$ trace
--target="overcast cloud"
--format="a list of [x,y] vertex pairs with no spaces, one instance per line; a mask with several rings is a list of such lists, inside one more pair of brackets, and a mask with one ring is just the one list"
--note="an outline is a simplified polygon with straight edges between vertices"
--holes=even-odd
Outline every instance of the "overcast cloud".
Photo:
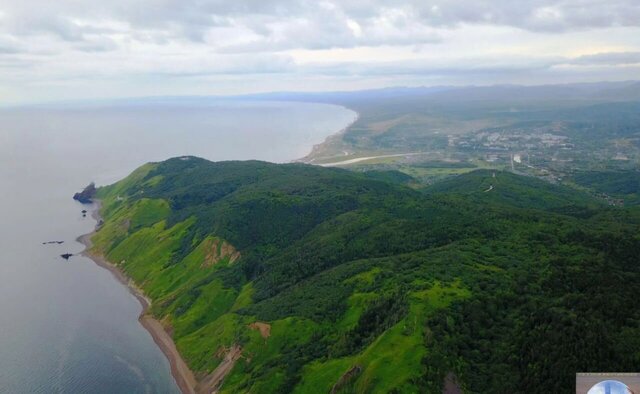
[[375,1],[217,0],[0,0],[0,104],[60,99],[185,94],[230,94],[278,90],[356,89],[400,85],[519,83],[525,84],[630,79],[640,79],[640,3],[636,0],[567,0],[563,1],[533,0],[524,2],[508,0],[379,0]]

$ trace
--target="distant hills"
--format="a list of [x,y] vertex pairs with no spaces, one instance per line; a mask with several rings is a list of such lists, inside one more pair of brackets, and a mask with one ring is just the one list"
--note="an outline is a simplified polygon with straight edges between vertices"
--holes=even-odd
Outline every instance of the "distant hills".
[[397,99],[416,99],[432,101],[475,101],[479,100],[498,101],[511,100],[515,101],[534,100],[574,100],[587,101],[592,100],[619,101],[636,100],[640,99],[640,81],[625,81],[623,82],[606,82],[527,86],[521,85],[463,86],[407,87],[395,87],[355,91],[331,92],[279,92],[238,96],[242,98],[276,100],[327,102],[349,104]]
[[521,85],[456,86],[393,87],[348,91],[308,92],[275,92],[235,95],[196,95],[134,97],[117,99],[73,100],[61,102],[44,103],[32,106],[82,106],[105,105],[128,106],[162,104],[183,105],[206,105],[220,100],[293,101],[328,103],[348,106],[401,99],[453,102],[486,100],[493,101],[516,100],[554,100],[605,101],[634,101],[640,99],[640,81],[623,81],[621,82],[604,82],[525,86]]

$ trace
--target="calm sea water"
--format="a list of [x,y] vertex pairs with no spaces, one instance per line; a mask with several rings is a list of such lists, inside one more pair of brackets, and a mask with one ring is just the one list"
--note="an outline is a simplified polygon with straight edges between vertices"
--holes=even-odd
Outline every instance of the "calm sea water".
[[[67,262],[58,256],[63,253],[78,253],[84,248],[74,240],[79,235],[91,231],[95,221],[81,216],[82,206],[71,199],[72,194],[93,180],[100,185],[118,180],[143,163],[188,154],[215,160],[250,159],[284,162],[305,156],[311,147],[353,120],[355,113],[342,108],[326,105],[287,103],[219,103],[206,106],[154,105],[132,107],[0,110],[0,393],[174,393],[179,391],[171,376],[168,362],[137,320],[141,307],[134,297],[106,271],[84,257],[74,256]],[[42,245],[47,241],[65,241],[61,244]]]

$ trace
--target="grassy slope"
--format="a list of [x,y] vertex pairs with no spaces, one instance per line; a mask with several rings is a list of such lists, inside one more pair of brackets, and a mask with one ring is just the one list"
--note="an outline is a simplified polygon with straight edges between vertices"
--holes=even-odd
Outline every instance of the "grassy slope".
[[[143,166],[123,181],[99,190],[106,222],[94,239],[96,249],[121,266],[154,301],[151,311],[171,330],[177,345],[192,369],[204,373],[214,370],[230,346],[240,344],[244,355],[224,381],[223,392],[327,392],[349,368],[360,366],[363,370],[341,388],[343,392],[438,391],[445,374],[453,370],[471,392],[521,389],[522,381],[556,392],[570,389],[573,372],[595,364],[575,357],[573,345],[580,344],[588,352],[614,351],[616,338],[638,334],[639,313],[633,305],[615,304],[629,318],[621,320],[609,314],[609,300],[624,300],[640,283],[634,257],[638,248],[639,211],[603,209],[595,200],[565,188],[505,173],[474,171],[428,189],[425,195],[386,178],[302,165],[279,165],[257,162],[209,162],[191,157]],[[587,336],[601,334],[588,316],[591,312],[611,328],[596,348],[571,335],[573,327],[558,317],[575,309],[581,308],[573,317]],[[529,331],[537,331],[539,343],[554,342],[548,329],[567,340],[554,350],[553,364],[527,343]],[[631,369],[638,356],[608,356],[606,368]],[[613,271],[620,286],[588,288],[585,282],[603,280]],[[271,324],[271,335],[266,339],[248,325],[259,320]],[[529,368],[522,369],[520,361],[512,357],[522,349],[529,349]],[[540,317],[542,305],[554,308],[558,316]],[[481,379],[481,374],[496,375],[497,379]],[[494,185],[492,192],[484,193],[489,183]]]

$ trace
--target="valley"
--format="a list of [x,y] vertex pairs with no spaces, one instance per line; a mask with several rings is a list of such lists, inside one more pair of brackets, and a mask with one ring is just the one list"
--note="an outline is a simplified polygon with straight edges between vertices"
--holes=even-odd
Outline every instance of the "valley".
[[637,171],[640,165],[640,87],[634,82],[611,84],[585,84],[532,87],[523,86],[444,88],[434,91],[427,89],[398,89],[386,95],[379,92],[363,93],[341,93],[311,96],[290,96],[291,100],[330,102],[346,106],[358,112],[360,117],[346,131],[328,139],[302,161],[315,164],[348,166],[361,171],[394,169],[407,173],[426,185],[431,184],[447,177],[479,168],[504,170],[545,179],[550,182],[572,185],[571,179],[579,172],[601,171]]

